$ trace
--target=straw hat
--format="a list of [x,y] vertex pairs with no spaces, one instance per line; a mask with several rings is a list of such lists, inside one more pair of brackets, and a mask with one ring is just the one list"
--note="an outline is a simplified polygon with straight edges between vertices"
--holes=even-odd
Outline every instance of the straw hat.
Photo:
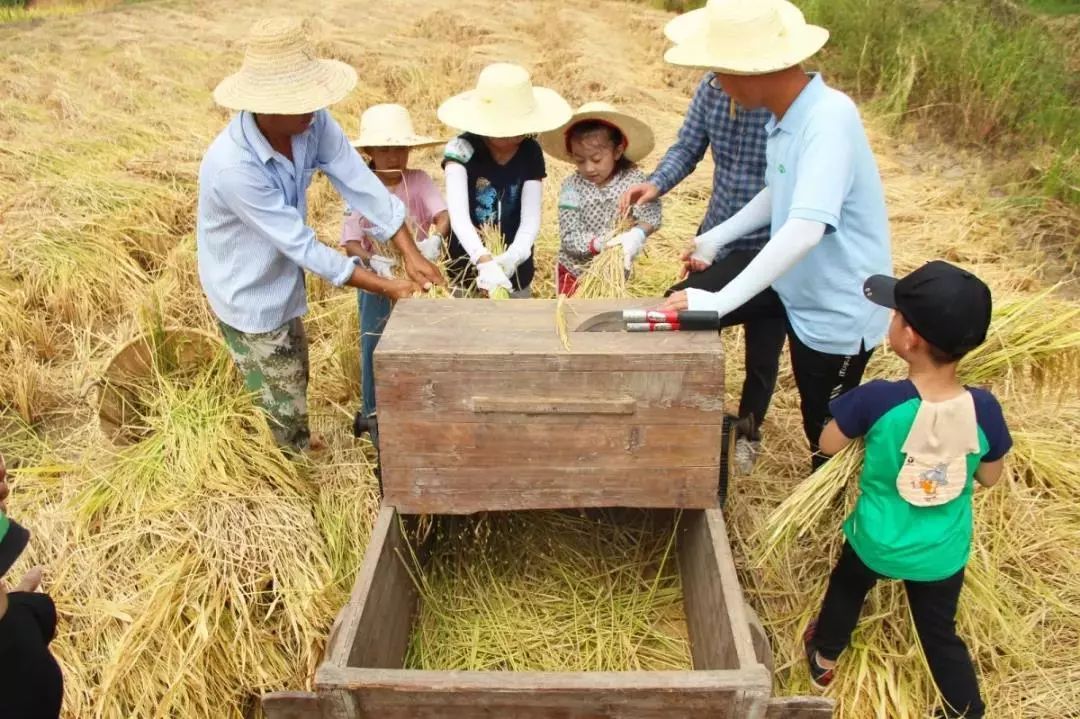
[[244,61],[240,71],[226,78],[214,89],[213,98],[219,105],[232,109],[258,113],[298,115],[322,109],[344,98],[355,86],[357,79],[356,71],[344,62],[316,59],[306,33],[305,23],[291,18],[269,18],[257,22],[252,28],[247,39]]
[[510,137],[539,133],[558,127],[566,122],[572,114],[569,104],[554,90],[532,86],[528,72],[516,64],[496,63],[486,67],[481,71],[476,88],[448,99],[438,109],[438,118],[450,127],[488,137]]
[[808,24],[799,9],[785,0],[709,0],[704,8],[689,12],[670,21],[665,28],[665,35],[676,44],[665,53],[665,61],[676,65],[705,68],[732,75],[757,75],[775,72],[797,65],[818,52],[830,36],[826,29]]
[[643,122],[632,116],[619,111],[613,106],[604,102],[590,102],[581,106],[568,121],[558,128],[542,134],[539,140],[545,152],[559,160],[574,162],[567,146],[568,133],[574,125],[591,120],[598,120],[616,127],[620,130],[626,140],[625,157],[632,162],[638,162],[649,154],[654,147],[654,137],[651,128]]
[[351,143],[356,148],[373,147],[424,147],[444,144],[444,140],[419,135],[415,132],[409,112],[405,107],[397,104],[378,104],[369,108],[362,113],[360,120],[360,135]]

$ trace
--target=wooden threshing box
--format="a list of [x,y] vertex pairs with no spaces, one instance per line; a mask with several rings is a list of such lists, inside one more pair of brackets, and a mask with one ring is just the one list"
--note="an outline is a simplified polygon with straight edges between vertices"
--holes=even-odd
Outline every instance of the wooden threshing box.
[[715,504],[719,476],[724,399],[722,346],[717,332],[651,333],[574,333],[574,327],[597,312],[655,304],[646,300],[569,300],[566,313],[570,346],[564,349],[556,330],[556,300],[423,300],[398,302],[375,354],[379,434],[384,500],[404,513],[464,514],[478,511],[613,506],[649,508],[705,508]]
[[[351,597],[333,625],[324,661],[315,676],[316,692],[281,692],[262,698],[268,719],[823,719],[832,716],[832,700],[817,698],[771,698],[771,660],[768,644],[743,603],[720,509],[684,510],[680,518],[678,551],[693,669],[686,671],[587,672],[500,672],[407,670],[402,668],[419,597],[407,570],[409,533],[402,528],[410,520],[384,504]],[[424,547],[412,547],[422,557]]]

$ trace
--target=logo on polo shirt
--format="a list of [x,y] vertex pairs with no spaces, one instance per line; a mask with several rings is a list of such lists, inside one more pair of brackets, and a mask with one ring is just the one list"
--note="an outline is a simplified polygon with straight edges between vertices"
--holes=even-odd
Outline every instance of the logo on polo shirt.
[[785,174],[786,172],[785,166],[781,163],[778,168],[779,173],[781,174]]

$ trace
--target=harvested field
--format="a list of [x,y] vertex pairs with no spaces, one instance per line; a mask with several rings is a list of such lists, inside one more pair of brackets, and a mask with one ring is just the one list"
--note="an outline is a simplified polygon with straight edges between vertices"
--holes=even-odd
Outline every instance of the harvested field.
[[[283,457],[229,373],[217,364],[178,378],[160,372],[144,440],[124,448],[113,444],[98,426],[95,383],[117,348],[160,325],[217,332],[197,281],[194,245],[195,182],[201,153],[230,116],[209,97],[216,82],[240,62],[240,40],[254,19],[298,9],[280,0],[166,0],[0,27],[0,447],[14,471],[11,513],[35,531],[31,550],[14,572],[40,562],[61,617],[55,651],[66,673],[65,717],[246,717],[261,691],[309,686],[335,611],[345,602],[378,508],[371,447],[346,433],[359,397],[356,303],[353,294],[309,277],[313,425],[328,439],[329,451],[297,463]],[[965,364],[966,376],[998,393],[1017,440],[1005,482],[976,496],[976,538],[958,623],[976,658],[991,718],[1067,717],[1080,705],[1080,588],[1080,315],[1073,287],[1057,288],[1061,225],[1053,217],[1004,211],[989,195],[984,162],[946,147],[913,144],[868,117],[889,203],[897,271],[908,271],[930,257],[961,263],[983,277],[995,292],[997,316],[992,340]],[[484,0],[329,1],[313,21],[320,53],[355,65],[361,84],[333,113],[350,133],[366,105],[393,100],[410,108],[419,133],[447,136],[434,118],[438,102],[472,84],[480,67],[497,59],[520,62],[574,105],[601,99],[640,113],[654,127],[661,150],[673,139],[698,76],[662,64],[664,12],[613,0],[545,0],[507,5]],[[771,514],[806,476],[806,452],[790,370],[785,365],[765,434],[765,452],[752,477],[736,480],[726,512],[747,598],[772,636],[778,694],[809,693],[799,637],[819,603],[839,541],[842,515],[831,501],[809,508],[796,527]],[[936,698],[897,585],[876,588],[832,690],[840,718],[922,719]],[[676,278],[678,255],[703,216],[711,180],[711,159],[664,201],[665,224],[635,266],[626,291],[632,296],[657,297]],[[571,166],[549,160],[534,295],[553,298],[557,192]],[[319,179],[309,195],[310,220],[324,241],[336,245],[343,207],[327,181]],[[727,386],[733,403],[742,381],[741,333],[730,330]],[[884,350],[872,361],[868,376],[896,376],[901,364]],[[413,164],[440,176],[435,152],[416,153]],[[845,477],[833,476],[828,490],[842,492]]]

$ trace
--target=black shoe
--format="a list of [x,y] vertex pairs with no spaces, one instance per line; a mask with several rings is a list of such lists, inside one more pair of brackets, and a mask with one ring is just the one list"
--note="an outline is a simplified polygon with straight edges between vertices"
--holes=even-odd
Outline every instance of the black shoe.
[[358,411],[354,417],[353,428],[353,433],[354,437],[359,438],[364,434],[370,431],[373,420],[363,415],[362,411]]
[[818,689],[825,690],[834,679],[834,668],[826,669],[817,662],[818,652],[813,642],[814,632],[816,628],[816,621],[812,621],[808,626],[803,636],[805,653],[811,681]]

